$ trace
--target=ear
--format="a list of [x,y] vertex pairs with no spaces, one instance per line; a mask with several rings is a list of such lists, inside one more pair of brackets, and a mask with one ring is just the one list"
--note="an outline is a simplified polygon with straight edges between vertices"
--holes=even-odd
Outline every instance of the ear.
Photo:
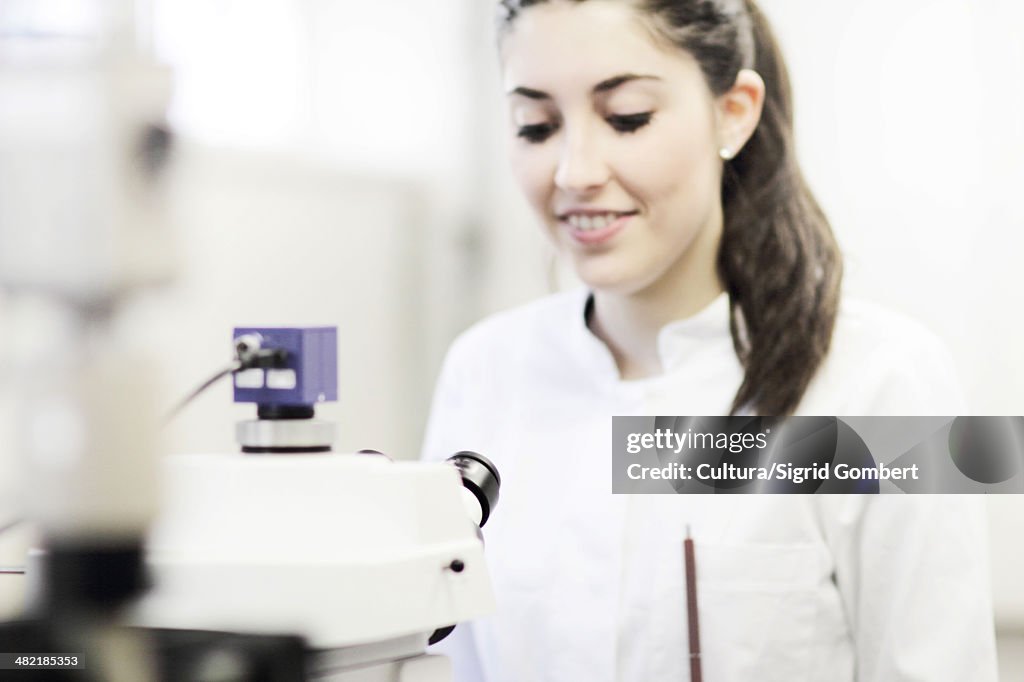
[[719,147],[730,158],[740,151],[752,135],[760,120],[765,96],[765,84],[758,72],[748,69],[742,69],[738,74],[734,85],[726,92],[717,98],[716,103],[718,124],[717,128]]

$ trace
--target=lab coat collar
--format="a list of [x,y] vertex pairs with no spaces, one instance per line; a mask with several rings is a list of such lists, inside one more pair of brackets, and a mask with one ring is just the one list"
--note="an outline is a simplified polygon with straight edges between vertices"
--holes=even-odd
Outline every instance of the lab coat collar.
[[[690,357],[701,347],[712,341],[730,339],[730,300],[727,292],[723,291],[705,307],[690,317],[673,321],[665,325],[658,333],[658,350],[664,372],[668,372],[676,368]],[[580,288],[574,297],[577,320],[575,327],[585,352],[591,357],[601,373],[608,379],[619,381],[618,369],[610,350],[587,326],[587,314],[593,303],[593,294],[588,288]]]

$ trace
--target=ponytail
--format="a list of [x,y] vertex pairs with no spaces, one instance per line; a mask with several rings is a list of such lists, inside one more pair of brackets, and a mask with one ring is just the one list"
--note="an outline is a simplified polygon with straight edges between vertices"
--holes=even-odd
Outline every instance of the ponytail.
[[722,190],[724,225],[717,267],[730,296],[732,340],[745,369],[744,379],[732,404],[732,413],[743,409],[765,415],[789,415],[796,409],[806,389],[827,354],[837,314],[843,261],[828,221],[805,182],[796,159],[793,138],[792,98],[787,70],[767,21],[752,1],[745,2],[753,38],[753,67],[767,84],[761,121],[743,150],[724,167]]

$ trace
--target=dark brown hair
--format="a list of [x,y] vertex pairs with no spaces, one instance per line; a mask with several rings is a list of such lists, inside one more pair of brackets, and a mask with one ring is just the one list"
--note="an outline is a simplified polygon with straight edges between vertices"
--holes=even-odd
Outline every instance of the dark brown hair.
[[[767,86],[762,116],[754,133],[739,154],[724,164],[721,192],[724,223],[717,268],[730,297],[732,341],[746,374],[731,407],[733,413],[745,408],[762,415],[781,416],[793,413],[828,351],[837,314],[843,262],[828,221],[803,179],[796,157],[793,138],[793,105],[788,73],[769,24],[753,0],[630,0],[659,36],[695,57],[713,95],[722,95],[732,87],[741,68],[757,70]],[[500,0],[500,28],[507,31],[521,10],[552,0]]]

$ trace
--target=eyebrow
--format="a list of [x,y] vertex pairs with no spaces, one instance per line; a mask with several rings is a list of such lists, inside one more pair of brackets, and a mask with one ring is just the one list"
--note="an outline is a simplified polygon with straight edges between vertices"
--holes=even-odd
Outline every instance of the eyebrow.
[[[651,75],[625,74],[621,74],[600,82],[592,88],[592,93],[597,94],[608,92],[616,88],[625,83],[640,80],[654,80],[661,81],[659,77]],[[517,94],[535,100],[548,100],[552,98],[548,93],[534,89],[520,86],[515,88],[507,93],[509,95]]]

